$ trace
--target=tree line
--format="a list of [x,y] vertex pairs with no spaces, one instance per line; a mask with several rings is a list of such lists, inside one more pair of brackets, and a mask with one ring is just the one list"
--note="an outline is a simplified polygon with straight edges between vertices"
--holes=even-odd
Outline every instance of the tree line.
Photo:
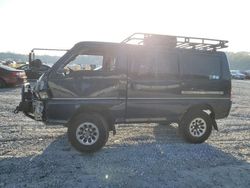
[[238,53],[231,52],[227,52],[227,57],[230,65],[230,69],[245,70],[250,70],[250,52],[236,52]]

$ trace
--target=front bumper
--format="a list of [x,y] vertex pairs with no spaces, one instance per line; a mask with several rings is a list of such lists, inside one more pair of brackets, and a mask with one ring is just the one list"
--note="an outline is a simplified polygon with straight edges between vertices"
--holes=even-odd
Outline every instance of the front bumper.
[[17,112],[21,111],[28,117],[38,121],[43,121],[45,120],[44,111],[44,101],[40,100],[37,96],[35,92],[33,91],[32,90],[30,83],[25,83],[22,88],[21,97],[21,101],[19,104],[19,106],[17,106],[14,112],[15,113],[19,113]]

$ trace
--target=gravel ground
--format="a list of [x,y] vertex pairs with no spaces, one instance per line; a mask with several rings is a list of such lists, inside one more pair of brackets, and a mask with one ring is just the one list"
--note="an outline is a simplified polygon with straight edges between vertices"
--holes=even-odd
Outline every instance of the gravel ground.
[[29,119],[20,113],[15,116],[12,112],[20,99],[20,88],[0,89],[0,187],[123,187],[236,187],[250,187],[250,81],[233,81],[233,105],[229,118],[218,121],[219,132],[214,131],[206,143],[196,145],[185,143],[179,136],[175,125],[142,124],[124,125],[118,125],[116,136],[110,135],[109,141],[103,149],[93,154],[82,154],[73,149],[67,141],[66,128],[59,126],[47,126]]

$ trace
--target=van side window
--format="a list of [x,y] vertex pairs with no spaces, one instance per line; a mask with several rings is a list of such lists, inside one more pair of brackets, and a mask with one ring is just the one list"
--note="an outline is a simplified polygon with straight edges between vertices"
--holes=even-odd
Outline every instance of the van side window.
[[181,64],[180,69],[181,67],[181,73],[184,78],[192,78],[203,79],[216,80],[220,79],[221,75],[221,67],[220,58],[217,56],[209,55],[201,54],[203,55],[195,54],[183,54],[181,60]]
[[177,54],[173,53],[169,53],[163,52],[162,53],[158,53],[156,58],[157,66],[157,78],[160,79],[177,78],[179,74],[179,72]]
[[71,71],[88,71],[86,72],[95,71],[103,71],[107,72],[114,71],[116,67],[116,58],[112,56],[104,55],[78,55],[78,56],[64,67],[65,72],[66,71],[70,70]]
[[130,75],[136,78],[137,79],[151,79],[155,77],[156,68],[154,58],[152,54],[148,53],[145,51],[138,53],[133,53],[131,57],[130,58],[129,71]]

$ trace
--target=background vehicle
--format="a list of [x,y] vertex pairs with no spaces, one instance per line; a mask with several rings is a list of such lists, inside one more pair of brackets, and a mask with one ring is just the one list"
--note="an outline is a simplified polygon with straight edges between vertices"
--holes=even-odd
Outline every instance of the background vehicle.
[[51,67],[47,65],[43,64],[38,67],[33,67],[27,64],[26,64],[24,65],[23,65],[19,67],[18,68],[18,69],[23,70],[24,70],[26,74],[28,79],[38,79],[41,75],[49,70],[50,70]]
[[241,71],[241,73],[245,75],[245,79],[250,79],[250,70],[244,70],[246,71]]
[[228,116],[231,106],[231,77],[228,63],[225,53],[216,51],[218,49],[225,48],[227,41],[211,39],[158,35],[139,33],[129,37],[121,43],[95,42],[82,42],[78,43],[53,65],[50,71],[41,76],[33,90],[28,84],[23,87],[22,101],[16,111],[23,111],[28,117],[48,123],[62,123],[68,127],[68,134],[69,140],[74,147],[80,151],[93,152],[104,146],[108,139],[110,130],[115,133],[115,123],[123,123],[175,122],[179,124],[179,130],[185,140],[192,143],[202,143],[210,136],[212,128],[218,130],[216,119],[224,118]]
[[69,51],[65,49],[56,49],[38,48],[33,48],[29,54],[29,63],[21,66],[17,68],[25,71],[28,79],[37,79],[43,74],[51,69],[51,66],[47,64],[44,64],[46,63],[42,61],[44,60],[37,59],[36,56],[35,51],[43,51],[56,52],[60,52]]
[[234,79],[238,79],[243,80],[246,78],[246,75],[241,73],[239,70],[230,70],[232,78]]
[[27,78],[25,72],[23,70],[19,70],[3,65],[0,64],[0,88],[2,88],[8,86],[20,85],[26,82],[28,80],[26,80]]

